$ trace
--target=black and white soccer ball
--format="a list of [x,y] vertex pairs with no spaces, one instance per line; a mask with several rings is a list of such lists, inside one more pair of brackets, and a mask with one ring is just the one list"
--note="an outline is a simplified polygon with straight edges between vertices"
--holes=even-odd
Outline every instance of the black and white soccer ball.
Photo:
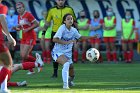
[[89,60],[91,62],[95,62],[99,59],[100,55],[99,51],[95,48],[91,48],[86,51],[86,56],[87,60]]

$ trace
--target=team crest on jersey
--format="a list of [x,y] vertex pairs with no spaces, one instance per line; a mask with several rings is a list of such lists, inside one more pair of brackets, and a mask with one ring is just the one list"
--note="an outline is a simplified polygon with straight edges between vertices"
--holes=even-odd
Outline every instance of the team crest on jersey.
[[20,19],[19,24],[22,25],[30,25],[29,21],[27,20],[29,19],[24,18],[22,19]]

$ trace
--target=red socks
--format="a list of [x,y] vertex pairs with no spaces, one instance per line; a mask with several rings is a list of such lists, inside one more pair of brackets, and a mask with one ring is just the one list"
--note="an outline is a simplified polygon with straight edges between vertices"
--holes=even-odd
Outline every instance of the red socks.
[[111,55],[110,51],[107,51],[107,60],[110,61],[111,61]]
[[74,50],[73,55],[73,60],[76,64],[78,61],[78,51],[76,50]]
[[51,60],[51,51],[49,50],[45,51],[42,52],[43,62],[50,64]]
[[51,60],[51,51],[49,50],[46,51],[47,63],[50,64]]
[[86,52],[84,50],[82,53],[82,61],[85,61],[86,59]]
[[17,83],[18,82],[8,82],[7,84],[8,88],[10,86],[18,86]]
[[102,56],[100,52],[99,60],[102,64],[103,61]]
[[117,56],[116,52],[113,52],[112,56],[113,54],[113,61],[116,62],[117,60]]
[[8,75],[8,80],[10,80],[11,75],[11,71],[4,67],[3,66],[0,72],[0,84],[4,81],[6,76]]
[[124,60],[127,62],[131,62],[133,58],[133,50],[129,50],[131,51],[125,51],[124,54]]
[[35,68],[35,63],[33,62],[24,62],[23,64],[22,62],[23,69],[26,70],[30,69]]
[[126,50],[124,53],[124,59],[127,63],[128,59],[128,54]]

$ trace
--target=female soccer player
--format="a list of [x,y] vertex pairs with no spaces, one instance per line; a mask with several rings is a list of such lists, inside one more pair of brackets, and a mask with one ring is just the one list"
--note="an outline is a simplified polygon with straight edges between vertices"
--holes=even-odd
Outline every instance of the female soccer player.
[[42,49],[43,62],[50,63],[51,61],[51,52],[50,48],[51,40],[51,34],[52,30],[50,26],[45,33],[45,35],[41,35],[43,34],[42,31],[43,33],[42,28],[43,28],[45,24],[45,20],[47,13],[46,11],[42,11],[42,13],[43,19],[41,20],[39,26],[40,24],[38,38],[39,38],[41,47]]
[[[90,38],[91,47],[93,47],[94,49],[94,47],[99,50],[100,44],[102,40],[103,36],[103,34],[102,21],[104,20],[100,19],[100,14],[98,10],[94,10],[93,12],[93,16],[95,18],[90,20],[92,21],[90,21],[91,27],[90,36],[94,36],[94,35],[98,34],[98,37],[100,38]],[[99,61],[102,62],[102,56],[100,55]]]
[[[23,33],[20,46],[20,54],[23,62],[29,61],[31,62],[35,62],[36,58],[31,55],[28,54],[32,51],[33,47],[36,43],[36,31],[35,33],[34,28],[38,27],[39,25],[39,24],[32,14],[26,11],[23,3],[22,2],[18,2],[16,5],[16,8],[19,15],[18,16],[18,25],[19,23],[18,27],[14,28],[17,30],[22,30]],[[32,68],[31,70],[30,68],[30,71],[26,74],[32,74],[34,73]]]
[[[84,10],[82,10],[82,12],[81,10],[79,14],[80,16],[80,17],[77,21],[78,28],[79,32],[82,36],[89,36],[90,29],[89,28],[89,23],[90,23],[88,18],[86,18],[86,14]],[[87,41],[89,40],[84,39],[83,40],[82,39],[80,43],[82,44],[82,62],[83,64],[86,60],[86,52],[87,48],[86,50],[87,45]],[[80,47],[80,46],[79,45],[79,47]]]
[[13,63],[12,62],[12,58],[8,49],[5,44],[4,40],[3,33],[7,36],[8,41],[10,44],[15,46],[16,45],[16,41],[14,39],[8,31],[8,26],[7,28],[6,20],[5,18],[8,10],[6,6],[5,7],[2,3],[1,4],[2,0],[0,0],[0,84],[1,86],[0,93],[10,93],[10,92],[7,88],[7,82],[11,75],[11,68]]
[[[82,36],[78,33],[77,29],[72,26],[73,24],[73,18],[71,14],[65,14],[63,18],[62,25],[61,25],[56,33],[53,38],[53,42],[55,42],[55,45],[52,51],[52,56],[55,61],[56,62],[61,63],[59,64],[63,65],[62,74],[63,84],[63,88],[65,89],[69,89],[69,82],[70,82],[74,79],[73,78],[69,79],[70,81],[69,80],[68,82],[68,77],[71,76],[69,77],[74,76],[74,68],[72,64],[73,63],[72,60],[72,47],[73,45],[76,41],[76,39],[88,39],[91,37]],[[95,37],[94,35],[93,37]]]
[[133,18],[131,18],[131,13],[128,11],[126,11],[125,15],[125,19],[122,19],[122,47],[124,54],[124,58],[125,62],[130,63],[131,63],[131,62],[133,58],[133,44],[135,40],[135,34],[134,30],[135,26],[135,22]]
[[104,32],[103,33],[104,40],[106,47],[107,54],[107,58],[108,62],[114,61],[113,62],[117,63],[117,56],[115,43],[116,37],[116,17],[114,16],[112,8],[108,8],[107,11],[107,16],[104,18],[103,25]]

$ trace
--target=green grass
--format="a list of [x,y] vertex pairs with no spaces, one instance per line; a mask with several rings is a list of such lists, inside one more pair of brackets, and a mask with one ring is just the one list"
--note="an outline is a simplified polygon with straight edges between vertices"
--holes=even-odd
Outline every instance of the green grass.
[[27,71],[19,71],[15,73],[12,77],[11,81],[20,81],[25,80],[28,82],[28,86],[24,87],[11,87],[8,89],[12,90],[12,93],[140,93],[140,65],[139,63],[125,64],[121,63],[117,64],[106,64],[108,63],[100,64],[94,64],[90,63],[84,64],[77,63],[79,64],[74,64],[75,68],[75,75],[76,73],[75,83],[76,85],[69,90],[63,90],[62,87],[62,83],[61,72],[62,66],[59,66],[59,74],[58,78],[55,79],[50,77],[52,73],[52,64],[47,65],[46,64],[41,73],[37,73],[33,75],[26,75]]

